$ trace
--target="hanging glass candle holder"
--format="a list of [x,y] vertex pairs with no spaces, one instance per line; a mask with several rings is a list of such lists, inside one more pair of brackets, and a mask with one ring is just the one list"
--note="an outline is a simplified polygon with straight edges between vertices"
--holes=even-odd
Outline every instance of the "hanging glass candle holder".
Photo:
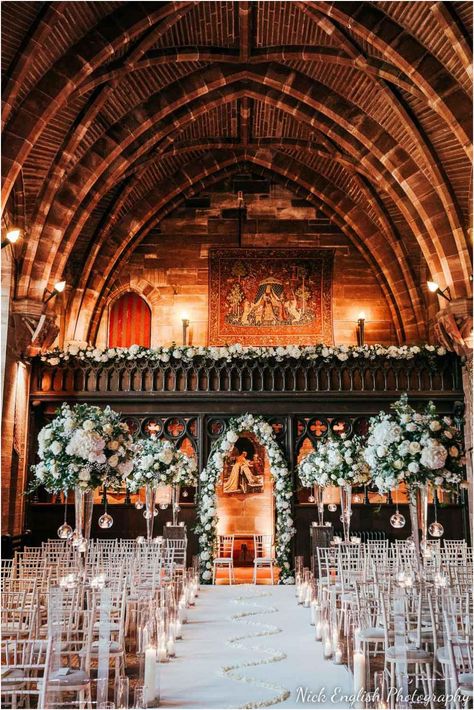
[[435,520],[430,524],[428,528],[428,532],[431,537],[438,538],[442,537],[444,533],[444,528],[442,524],[438,522],[437,517],[437,502],[438,498],[435,490],[433,502],[434,502],[434,512]]
[[390,521],[391,526],[397,529],[400,529],[404,527],[406,523],[405,517],[399,512],[398,501],[398,490],[397,492],[396,513],[391,516]]
[[135,505],[134,503],[136,509],[139,510],[143,509],[144,505],[143,501],[141,500],[140,495],[139,497],[135,503]]
[[107,492],[104,486],[104,506],[105,510],[103,515],[99,517],[98,523],[100,528],[107,529],[111,528],[113,524],[113,520],[112,515],[108,514],[107,507],[108,505]]
[[64,512],[64,521],[62,525],[57,529],[57,534],[60,539],[70,539],[73,534],[73,529],[67,522],[67,508],[68,504],[67,497],[67,491],[64,491],[64,499],[65,503]]

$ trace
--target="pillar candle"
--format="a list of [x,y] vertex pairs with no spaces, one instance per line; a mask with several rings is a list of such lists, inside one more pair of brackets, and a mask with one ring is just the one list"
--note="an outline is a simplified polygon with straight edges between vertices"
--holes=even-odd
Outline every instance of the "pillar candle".
[[165,662],[167,659],[167,652],[166,645],[163,641],[158,647],[158,661],[161,662]]
[[312,585],[308,584],[306,586],[304,602],[304,607],[309,608],[311,604],[311,600],[312,594],[311,586]]
[[365,677],[366,673],[365,664],[365,655],[360,651],[355,651],[353,659],[354,663],[353,664],[354,669],[353,672],[354,692],[355,698],[354,708],[359,709],[363,709],[365,705],[363,701],[363,693],[365,689]]
[[144,701],[147,706],[151,704],[155,699],[156,673],[156,665],[157,655],[155,647],[148,647],[145,651],[144,685]]
[[175,656],[175,642],[174,638],[172,634],[170,634],[168,638],[167,645],[167,651],[169,656],[171,657]]
[[310,625],[315,625],[319,617],[319,605],[317,601],[313,600],[311,603],[311,612]]

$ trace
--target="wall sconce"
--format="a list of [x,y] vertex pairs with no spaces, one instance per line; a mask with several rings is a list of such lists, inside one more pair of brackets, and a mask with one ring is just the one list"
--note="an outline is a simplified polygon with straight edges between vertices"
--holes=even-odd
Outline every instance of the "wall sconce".
[[187,330],[189,326],[190,323],[188,315],[185,311],[181,315],[182,324],[183,342],[183,346],[187,346]]
[[60,281],[55,283],[53,291],[48,291],[50,294],[46,300],[45,303],[47,303],[54,297],[59,294],[63,292],[66,286],[66,281]]
[[453,299],[452,298],[449,286],[448,286],[442,291],[437,283],[432,281],[427,281],[427,287],[431,293],[435,293],[440,296],[444,298],[449,302]]
[[360,312],[358,316],[357,325],[357,345],[362,347],[365,343],[365,319],[366,317],[364,312]]
[[10,244],[14,244],[20,239],[21,235],[21,229],[13,227],[7,230],[5,241],[4,239],[1,243],[1,247],[2,249]]

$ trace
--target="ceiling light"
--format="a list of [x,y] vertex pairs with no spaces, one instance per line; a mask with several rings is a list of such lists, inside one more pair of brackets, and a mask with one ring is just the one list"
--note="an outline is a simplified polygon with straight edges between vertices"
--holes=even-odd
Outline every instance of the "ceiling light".
[[6,235],[6,239],[1,242],[1,249],[9,245],[7,244],[14,244],[20,239],[21,235],[21,229],[12,227],[7,231]]

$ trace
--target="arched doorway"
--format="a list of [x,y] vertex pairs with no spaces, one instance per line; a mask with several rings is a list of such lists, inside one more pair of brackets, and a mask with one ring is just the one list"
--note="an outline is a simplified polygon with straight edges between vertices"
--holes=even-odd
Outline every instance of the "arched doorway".
[[132,345],[139,345],[145,347],[150,347],[151,337],[151,312],[150,308],[146,302],[139,294],[132,292],[127,292],[118,298],[113,304],[110,310],[108,334],[108,344],[110,348],[117,347],[129,347]]
[[[260,489],[271,496],[268,512],[272,514],[272,530],[275,534],[275,551],[276,563],[280,570],[279,583],[294,583],[291,565],[290,543],[295,532],[292,514],[292,502],[293,492],[292,479],[283,455],[278,445],[271,425],[261,417],[246,414],[229,421],[227,429],[214,444],[206,466],[200,474],[200,487],[198,495],[198,522],[196,528],[200,548],[201,578],[204,583],[209,583],[212,577],[212,559],[217,536],[226,525],[232,526],[235,521],[219,520],[219,514],[223,509],[218,500],[227,495],[236,500],[235,510],[241,515],[242,508],[239,496],[248,496],[242,489],[251,490],[251,496],[258,496]],[[246,464],[249,454],[263,458],[263,466],[261,474]],[[257,524],[258,500],[254,510],[248,517],[249,524]],[[265,481],[265,459],[267,459],[268,475]],[[231,516],[233,503],[227,507]],[[262,518],[258,523],[267,525]]]
[[[265,446],[261,444],[251,432],[242,432],[224,462],[222,472],[216,484],[217,535],[234,535],[234,567],[239,568],[251,567],[254,556],[254,534],[274,535],[275,525],[275,517],[273,488],[274,484],[270,471],[270,465]],[[246,570],[241,569],[236,579]]]

